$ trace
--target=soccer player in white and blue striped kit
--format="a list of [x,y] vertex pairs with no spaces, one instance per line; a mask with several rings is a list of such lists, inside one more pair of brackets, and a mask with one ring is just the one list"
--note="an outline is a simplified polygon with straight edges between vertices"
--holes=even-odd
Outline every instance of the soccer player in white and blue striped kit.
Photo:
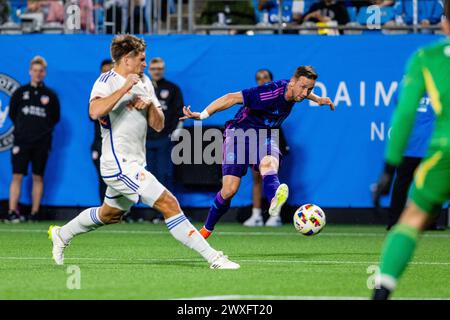
[[119,35],[114,38],[111,45],[111,56],[116,66],[110,71],[101,75],[95,83],[91,93],[89,111],[91,118],[100,121],[102,138],[101,175],[107,186],[104,202],[101,207],[88,208],[62,227],[50,226],[48,234],[53,243],[53,258],[57,265],[62,265],[64,261],[64,250],[74,237],[105,225],[119,222],[123,214],[139,200],[162,213],[170,233],[180,242],[199,253],[210,265],[214,269],[238,269],[240,265],[231,261],[223,253],[212,248],[193,225],[185,217],[176,198],[146,169],[145,146],[147,129],[148,125],[157,131],[163,130],[164,116],[150,80],[144,73],[146,44],[143,40],[131,35]]

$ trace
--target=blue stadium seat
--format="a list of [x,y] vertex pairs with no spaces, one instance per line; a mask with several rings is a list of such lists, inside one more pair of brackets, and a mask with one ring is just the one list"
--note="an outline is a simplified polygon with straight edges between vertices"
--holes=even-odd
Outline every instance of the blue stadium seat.
[[350,22],[356,22],[357,20],[357,8],[355,7],[347,7],[348,15],[349,13]]

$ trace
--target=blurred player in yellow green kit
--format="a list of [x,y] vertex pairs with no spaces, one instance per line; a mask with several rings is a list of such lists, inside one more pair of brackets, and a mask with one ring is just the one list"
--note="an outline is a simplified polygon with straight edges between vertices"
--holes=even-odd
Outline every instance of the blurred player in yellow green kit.
[[[380,263],[380,271],[376,280],[376,287],[373,298],[377,300],[387,299],[396,287],[398,280],[406,268],[413,256],[420,233],[441,209],[444,202],[450,198],[450,46],[450,42],[448,37],[443,41],[421,48],[410,58],[405,75],[403,80],[399,103],[393,115],[391,138],[387,146],[384,171],[374,191],[374,200],[377,204],[381,196],[389,193],[392,180],[396,167],[401,163],[403,152],[407,145],[409,136],[412,130],[418,104],[425,92],[429,95],[436,117],[435,126],[426,157],[422,161],[415,174],[414,182],[409,195],[409,204],[403,212],[397,225],[389,232],[383,247]],[[450,36],[450,0],[445,0],[445,17],[442,21],[442,29],[446,35]]]

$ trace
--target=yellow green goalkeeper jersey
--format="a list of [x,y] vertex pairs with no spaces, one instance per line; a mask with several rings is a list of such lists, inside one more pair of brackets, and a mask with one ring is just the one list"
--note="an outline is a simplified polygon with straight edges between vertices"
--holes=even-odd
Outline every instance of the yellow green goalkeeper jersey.
[[399,103],[393,115],[391,138],[387,145],[386,160],[388,164],[397,165],[401,162],[411,132],[413,127],[418,105],[425,92],[430,96],[432,106],[436,114],[436,119],[434,131],[431,139],[429,148],[450,151],[450,41],[448,37],[446,40],[419,49],[409,60],[404,78],[402,82],[402,89],[400,94]]

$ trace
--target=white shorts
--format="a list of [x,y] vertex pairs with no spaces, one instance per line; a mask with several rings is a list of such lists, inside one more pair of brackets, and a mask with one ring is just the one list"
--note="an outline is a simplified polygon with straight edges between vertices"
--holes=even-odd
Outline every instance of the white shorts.
[[116,176],[103,179],[107,186],[104,202],[109,206],[125,211],[127,211],[135,204],[140,201],[151,207],[166,189],[154,176],[143,167],[136,164],[132,164],[128,166],[122,166],[122,173]]

